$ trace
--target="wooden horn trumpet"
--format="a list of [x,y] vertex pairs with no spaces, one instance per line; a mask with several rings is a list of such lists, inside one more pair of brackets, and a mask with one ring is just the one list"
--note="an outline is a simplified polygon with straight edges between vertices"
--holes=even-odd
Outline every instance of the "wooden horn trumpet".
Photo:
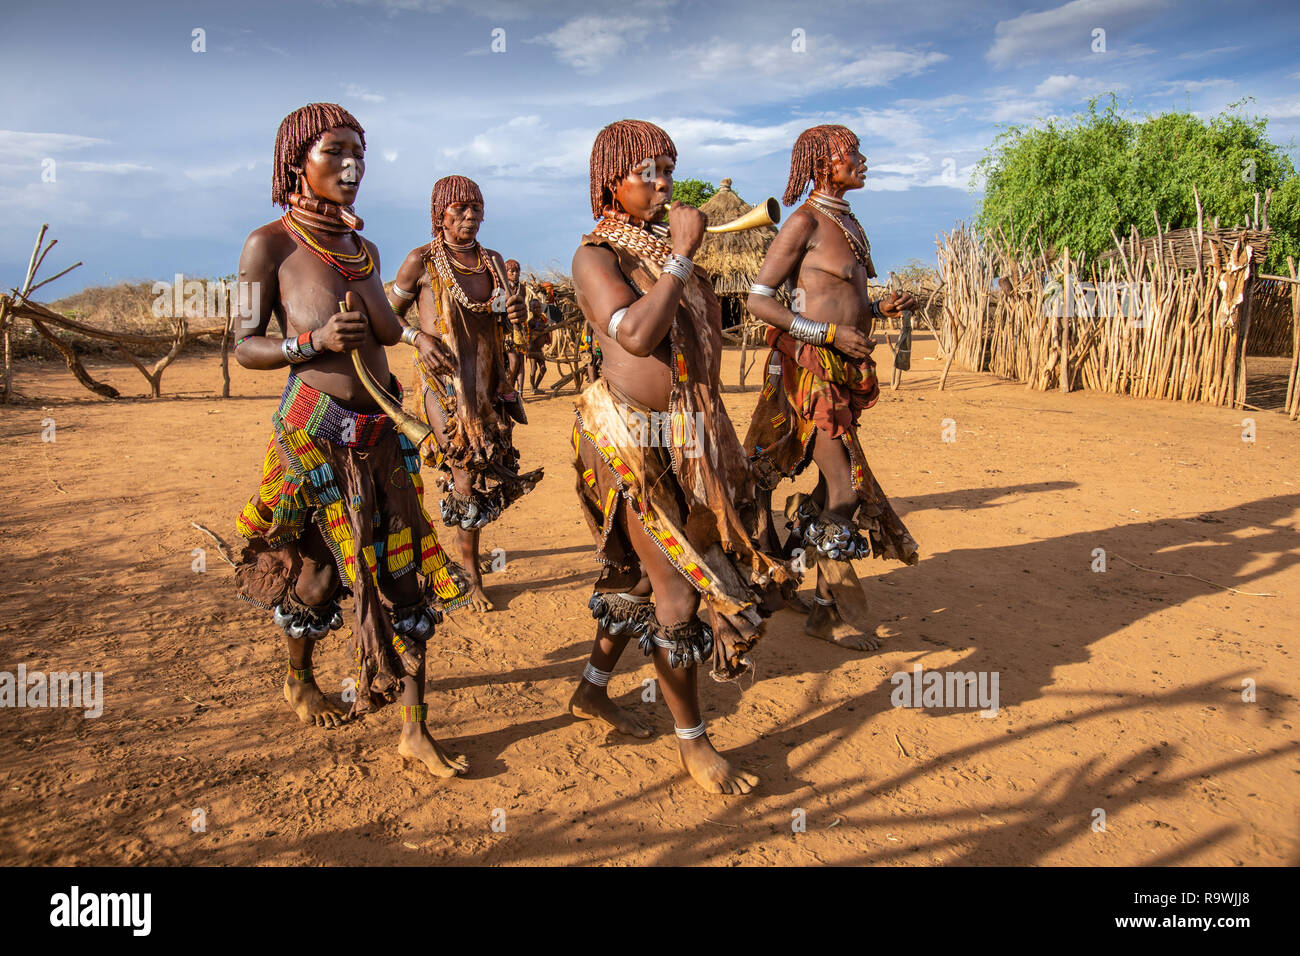
[[[373,379],[361,358],[359,351],[355,349],[349,353],[360,381],[386,415],[391,418],[396,428],[403,434],[419,449],[422,445],[433,433],[431,428],[418,420],[406,414],[397,401]],[[345,302],[339,302],[340,312],[347,310]]]
[[744,231],[763,226],[773,225],[779,223],[781,214],[780,205],[775,197],[769,197],[764,203],[755,206],[751,211],[732,221],[721,225],[706,227],[706,233],[726,233]]

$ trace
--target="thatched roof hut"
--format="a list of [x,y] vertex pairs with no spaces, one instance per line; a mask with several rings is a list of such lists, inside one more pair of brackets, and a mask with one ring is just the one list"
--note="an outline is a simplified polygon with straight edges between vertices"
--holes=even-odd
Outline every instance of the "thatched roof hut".
[[[720,297],[731,296],[746,297],[760,269],[768,247],[777,234],[777,227],[765,226],[741,232],[706,235],[695,257],[695,263],[711,274],[715,291]],[[717,192],[700,207],[711,226],[723,224],[749,212],[753,207],[745,202],[732,189],[732,180],[724,177]]]

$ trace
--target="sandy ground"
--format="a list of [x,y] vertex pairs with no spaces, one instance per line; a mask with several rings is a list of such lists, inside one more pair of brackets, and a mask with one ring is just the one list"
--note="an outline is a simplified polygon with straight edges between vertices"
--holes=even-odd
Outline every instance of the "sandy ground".
[[[546,465],[544,484],[483,535],[486,549],[504,548],[507,566],[487,579],[499,611],[479,617],[460,612],[431,645],[430,724],[435,735],[471,757],[470,776],[441,783],[401,764],[394,707],[330,733],[300,726],[279,697],[285,654],[267,615],[235,599],[230,569],[191,522],[203,523],[237,546],[233,518],[254,487],[283,373],[233,372],[233,398],[220,402],[216,357],[191,355],[165,373],[163,400],[94,400],[57,364],[19,366],[18,390],[37,399],[0,409],[3,570],[0,669],[103,671],[104,714],[96,720],[66,709],[0,709],[0,862],[46,864],[1011,864],[1299,864],[1296,606],[1300,595],[1300,426],[1277,415],[1085,394],[1036,393],[989,376],[955,372],[941,394],[932,344],[919,342],[903,387],[866,413],[864,438],[879,478],[923,548],[919,566],[859,563],[872,611],[899,632],[878,653],[858,654],[807,638],[795,613],[778,611],[755,653],[755,679],[702,686],[714,742],[763,778],[750,797],[708,797],[679,770],[666,706],[640,701],[653,667],[629,650],[610,687],[615,698],[652,716],[660,735],[642,742],[569,717],[565,705],[594,635],[585,604],[596,573],[567,458],[572,396],[533,399],[519,441],[525,466]],[[1000,710],[892,708],[890,676],[919,663],[927,670],[998,672]],[[348,670],[342,631],[318,648],[318,679],[336,694]],[[94,362],[92,371],[132,395],[145,387],[131,367]],[[758,393],[727,393],[742,434]],[[206,573],[191,570],[196,547],[208,548]],[[728,354],[724,380],[735,383],[738,353]],[[55,420],[56,442],[41,441],[43,419]],[[1095,548],[1106,549],[1106,573],[1092,571]],[[1242,441],[1245,416],[1255,417],[1256,441]],[[888,349],[876,351],[888,382]],[[408,359],[393,362],[410,385]]]

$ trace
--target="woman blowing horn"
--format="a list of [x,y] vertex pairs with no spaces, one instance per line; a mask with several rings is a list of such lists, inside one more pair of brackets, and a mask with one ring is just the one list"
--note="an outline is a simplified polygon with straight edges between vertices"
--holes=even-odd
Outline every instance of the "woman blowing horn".
[[[611,702],[607,689],[614,666],[631,638],[652,658],[675,725],[679,758],[696,783],[712,793],[746,794],[759,780],[720,756],[708,738],[697,695],[697,672],[709,664],[716,679],[731,679],[750,667],[747,652],[758,640],[764,622],[763,593],[770,580],[788,580],[790,571],[752,546],[757,516],[751,470],[720,396],[721,325],[719,304],[707,275],[694,269],[691,259],[703,237],[706,220],[698,210],[681,204],[668,211],[669,239],[660,238],[650,227],[663,221],[672,192],[676,148],[663,129],[643,121],[625,120],[606,126],[596,137],[591,156],[590,198],[597,223],[573,256],[576,299],[605,357],[598,379],[581,393],[573,435],[577,490],[603,569],[588,606],[598,623],[593,651],[569,706],[574,716],[600,719],[636,737],[650,735],[641,719]],[[670,418],[669,435],[645,423]]]

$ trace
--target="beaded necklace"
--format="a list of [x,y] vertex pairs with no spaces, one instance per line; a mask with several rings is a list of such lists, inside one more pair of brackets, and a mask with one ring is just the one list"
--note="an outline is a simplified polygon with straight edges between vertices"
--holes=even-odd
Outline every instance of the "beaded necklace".
[[[358,281],[369,276],[374,271],[374,262],[365,243],[358,235],[357,240],[361,250],[355,254],[336,253],[322,247],[304,226],[300,225],[286,211],[281,220],[287,231],[302,245],[313,253],[322,261],[334,269],[348,281]],[[362,264],[354,269],[352,264]]]
[[[494,283],[493,293],[486,302],[475,302],[469,298],[457,278],[441,234],[432,238],[429,246],[430,258],[444,286],[450,290],[453,296],[460,305],[473,312],[484,313],[491,311],[501,288],[501,284],[494,268],[490,269]],[[465,273],[474,274],[489,268],[490,259],[483,256],[481,246],[479,251],[481,266]]]
[[865,266],[870,266],[870,250],[869,243],[853,234],[844,224],[841,217],[845,214],[854,222],[865,238],[865,230],[845,202],[843,211],[832,206],[827,208],[830,204],[824,199],[814,194],[808,199],[808,204],[832,221],[838,226],[848,242],[856,260]]
[[459,262],[452,256],[448,255],[448,261],[453,268],[462,275],[473,275],[482,273],[486,269],[486,264],[483,257],[481,247],[476,244],[473,248],[477,250],[477,262],[475,266],[471,267],[466,267]]

